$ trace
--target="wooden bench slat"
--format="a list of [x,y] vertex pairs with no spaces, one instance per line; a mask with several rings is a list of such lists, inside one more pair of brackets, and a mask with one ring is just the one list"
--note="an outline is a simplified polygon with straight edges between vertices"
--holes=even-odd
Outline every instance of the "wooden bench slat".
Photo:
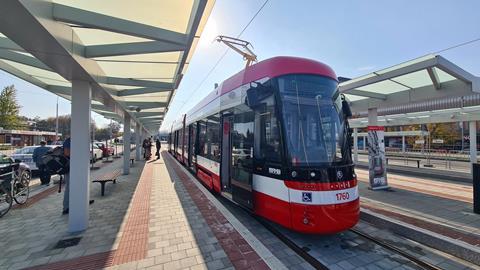
[[101,184],[101,196],[104,196],[105,189],[105,185],[107,182],[111,182],[116,183],[116,178],[118,178],[122,173],[121,169],[116,169],[112,171],[104,174],[101,176],[93,180],[92,182],[99,183]]

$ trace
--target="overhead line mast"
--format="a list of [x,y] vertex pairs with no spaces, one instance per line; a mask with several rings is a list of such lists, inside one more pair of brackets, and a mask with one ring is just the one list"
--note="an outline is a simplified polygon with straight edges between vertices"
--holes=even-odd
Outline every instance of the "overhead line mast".
[[[246,60],[246,64],[245,68],[246,68],[252,64],[252,62],[257,62],[257,56],[252,52],[253,47],[250,42],[236,38],[225,36],[217,36],[216,41],[224,43],[226,45],[236,52],[243,56],[243,59]],[[250,45],[252,49],[249,48]]]

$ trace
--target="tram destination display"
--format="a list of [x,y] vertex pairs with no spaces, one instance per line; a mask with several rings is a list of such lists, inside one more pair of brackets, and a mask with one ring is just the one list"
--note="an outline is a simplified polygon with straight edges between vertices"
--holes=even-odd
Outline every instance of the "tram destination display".
[[370,187],[372,190],[385,189],[389,188],[387,183],[386,164],[385,155],[384,132],[384,127],[380,126],[368,126],[368,143],[369,165],[369,177]]

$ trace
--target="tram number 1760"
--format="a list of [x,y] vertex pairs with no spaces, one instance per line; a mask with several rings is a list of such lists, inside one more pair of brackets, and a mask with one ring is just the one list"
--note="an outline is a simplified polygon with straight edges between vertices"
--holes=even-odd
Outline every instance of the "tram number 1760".
[[337,193],[336,196],[337,201],[339,201],[348,200],[349,198],[349,193],[347,192],[340,192],[342,193]]

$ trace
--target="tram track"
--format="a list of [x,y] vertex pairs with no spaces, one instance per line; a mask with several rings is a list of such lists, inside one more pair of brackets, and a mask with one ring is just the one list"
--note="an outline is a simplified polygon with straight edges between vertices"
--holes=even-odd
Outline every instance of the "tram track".
[[[301,257],[306,261],[313,267],[320,270],[328,270],[329,268],[327,265],[308,253],[305,249],[301,247],[278,230],[267,221],[262,218],[255,215],[247,210],[242,208],[246,212],[269,231],[274,235],[279,238],[282,242],[294,251],[297,255]],[[417,265],[423,269],[430,270],[442,270],[443,268],[438,267],[430,263],[415,257],[400,249],[386,242],[371,236],[356,229],[351,229],[347,230],[360,236],[365,239],[372,242],[381,247],[391,251],[407,259]]]
[[[223,204],[227,203],[232,207],[238,209],[259,223],[274,236],[276,237],[296,254],[304,260],[314,268],[322,270],[329,269],[329,263],[325,262],[320,258],[316,257],[309,253],[310,248],[306,246],[302,246],[295,243],[295,239],[291,239],[275,226],[267,220],[252,213],[251,211],[216,193],[212,192],[213,195]],[[352,233],[383,249],[401,257],[412,263],[420,269],[435,270],[444,269],[439,267],[406,252],[396,246],[391,244],[384,240],[372,236],[357,229],[353,228],[346,231]],[[328,262],[328,257],[324,259]],[[338,238],[342,238],[342,236],[338,236]]]
[[[306,247],[303,247],[297,244],[268,221],[252,213],[248,210],[221,196],[216,196],[216,198],[223,202],[230,204],[234,207],[241,209],[246,214],[258,222],[283,243],[300,257],[302,258],[314,268],[321,270],[326,270],[330,269],[327,263],[322,262],[321,258],[317,258],[309,253],[310,249]],[[443,268],[434,265],[426,261],[416,257],[389,243],[381,239],[372,236],[354,228],[346,230],[380,247],[404,258],[419,267],[419,269],[432,270],[442,270]]]
[[353,228],[348,230],[364,238],[369,240],[382,247],[387,249],[400,255],[421,267],[425,269],[432,270],[439,270],[443,269],[434,265],[413,256],[402,250],[398,248],[393,245],[386,243],[386,242],[371,236]]

